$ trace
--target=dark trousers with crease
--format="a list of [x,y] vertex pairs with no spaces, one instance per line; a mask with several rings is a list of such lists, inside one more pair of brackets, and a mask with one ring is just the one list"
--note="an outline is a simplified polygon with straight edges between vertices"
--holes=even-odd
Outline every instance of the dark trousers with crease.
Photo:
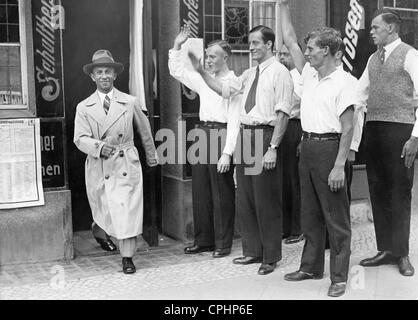
[[299,171],[298,167],[299,159],[297,155],[297,148],[301,141],[302,133],[301,123],[299,119],[290,119],[288,125],[287,129],[282,142],[282,150],[283,158],[282,159],[283,169],[283,235],[287,236],[294,235],[299,235],[302,233],[301,228],[301,213],[300,204],[301,200],[300,189]]
[[281,260],[282,256],[282,171],[281,151],[280,148],[278,149],[277,164],[273,170],[268,170],[262,169],[261,173],[257,174],[249,174],[248,168],[253,167],[252,163],[245,163],[244,159],[248,157],[249,154],[256,155],[256,142],[261,152],[255,158],[260,165],[263,156],[266,152],[271,141],[273,131],[273,127],[269,127],[265,126],[265,128],[241,129],[241,144],[239,149],[240,158],[238,161],[236,170],[237,180],[237,217],[239,220],[239,228],[242,240],[243,252],[243,256],[255,257],[259,257],[263,259],[263,263],[273,263]]
[[405,167],[404,161],[401,157],[402,150],[404,145],[411,135],[413,125],[407,124],[388,122],[371,121],[366,123],[366,146],[367,150],[366,165],[374,222],[377,245],[378,251],[391,251],[394,256],[399,257],[409,256],[409,243],[411,212],[411,192],[413,184],[414,168],[413,166],[409,169]]
[[301,261],[300,270],[308,273],[323,274],[324,268],[326,231],[328,230],[330,246],[330,269],[332,282],[346,282],[348,277],[349,263],[351,251],[351,233],[349,204],[346,185],[337,192],[331,192],[328,183],[328,178],[337,157],[339,146],[339,140],[318,141],[311,140],[302,142],[299,168],[301,192],[302,231],[306,238]]
[[197,128],[201,129],[205,134],[207,138],[206,163],[201,163],[192,165],[192,190],[193,208],[194,230],[195,244],[201,246],[214,246],[218,249],[229,248],[232,246],[234,230],[235,208],[235,186],[233,178],[233,173],[234,167],[231,165],[230,171],[221,174],[217,172],[217,161],[222,153],[222,146],[221,139],[210,139],[210,132],[212,129],[212,134],[219,130],[223,130],[222,135],[224,141],[226,133],[226,125],[223,129],[218,126],[211,127],[204,125],[198,125]]

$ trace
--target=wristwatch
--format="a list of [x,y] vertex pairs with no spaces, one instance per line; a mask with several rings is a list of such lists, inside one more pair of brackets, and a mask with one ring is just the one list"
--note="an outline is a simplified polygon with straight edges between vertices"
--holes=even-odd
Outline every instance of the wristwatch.
[[277,150],[278,146],[270,143],[269,148],[275,150]]

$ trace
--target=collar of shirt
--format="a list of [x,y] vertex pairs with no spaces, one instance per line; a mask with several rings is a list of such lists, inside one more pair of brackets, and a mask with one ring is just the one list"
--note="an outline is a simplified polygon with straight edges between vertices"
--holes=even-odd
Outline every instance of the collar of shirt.
[[260,64],[257,66],[259,66],[260,74],[269,66],[274,62],[276,61],[275,55],[274,57],[273,55],[272,57],[266,60]]
[[398,39],[385,46],[384,45],[385,53],[385,60],[386,60],[396,47],[402,43],[401,39],[399,37]]
[[103,105],[104,101],[106,95],[110,98],[111,101],[113,97],[113,95],[114,89],[111,90],[111,91],[107,93],[107,94],[101,92],[97,90],[98,95],[102,105]]

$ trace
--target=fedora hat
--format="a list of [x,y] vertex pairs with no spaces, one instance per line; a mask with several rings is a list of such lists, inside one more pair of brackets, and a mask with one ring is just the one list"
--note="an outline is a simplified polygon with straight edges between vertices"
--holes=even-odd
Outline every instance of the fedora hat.
[[92,62],[83,66],[83,70],[85,74],[89,75],[91,74],[94,67],[110,67],[114,68],[116,73],[119,74],[123,71],[124,67],[122,63],[116,62],[115,62],[111,53],[107,50],[101,49],[102,50],[98,50],[93,54],[92,58]]

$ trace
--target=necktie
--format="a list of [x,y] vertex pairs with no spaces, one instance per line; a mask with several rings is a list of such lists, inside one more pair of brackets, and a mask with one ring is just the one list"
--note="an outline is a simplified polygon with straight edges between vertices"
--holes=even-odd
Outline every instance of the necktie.
[[106,95],[103,103],[103,107],[106,114],[108,113],[110,106],[110,98]]
[[249,92],[247,98],[245,105],[245,109],[248,114],[256,104],[256,92],[259,76],[259,66],[257,66],[256,73],[255,77]]
[[385,60],[385,50],[386,49],[382,48],[379,53],[379,59],[382,64],[384,64]]

